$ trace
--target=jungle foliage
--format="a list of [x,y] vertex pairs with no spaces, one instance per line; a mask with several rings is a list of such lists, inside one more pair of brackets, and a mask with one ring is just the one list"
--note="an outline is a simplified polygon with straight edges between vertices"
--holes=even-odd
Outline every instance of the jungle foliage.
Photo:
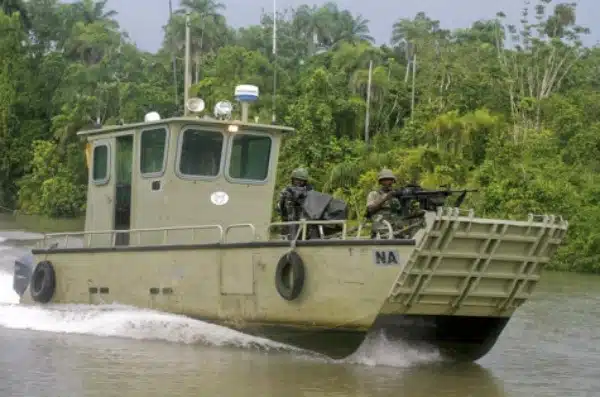
[[[133,44],[102,1],[82,0],[68,4],[53,0],[0,0],[0,205],[49,216],[79,216],[84,212],[87,177],[83,144],[75,133],[99,123],[138,122],[148,111],[158,111],[163,117],[181,114],[182,108],[185,11],[191,12],[193,92],[204,98],[210,110],[216,101],[232,98],[235,84],[257,84],[263,94],[252,110],[264,122],[270,122],[274,109],[277,121],[295,127],[298,133],[285,141],[278,176],[280,187],[295,166],[308,166],[315,187],[343,198],[350,204],[352,218],[360,217],[380,166],[392,167],[402,183],[416,181],[429,188],[447,185],[481,189],[468,203],[482,216],[524,218],[529,213],[558,213],[570,221],[568,240],[553,263],[556,268],[600,273],[600,235],[593,226],[600,224],[600,49],[584,47],[580,37],[590,32],[576,23],[575,5],[542,0],[532,7],[524,6],[519,26],[508,25],[503,12],[463,29],[449,31],[423,13],[394,23],[390,45],[375,46],[366,20],[330,3],[320,7],[303,6],[277,14],[277,55],[272,55],[273,14],[263,14],[259,25],[233,29],[223,16],[224,6],[215,0],[185,0],[164,29],[164,44],[156,54],[141,51]],[[364,133],[369,63],[373,64],[368,133]],[[277,74],[276,106],[273,110],[274,70]],[[173,63],[178,81],[174,85]]]

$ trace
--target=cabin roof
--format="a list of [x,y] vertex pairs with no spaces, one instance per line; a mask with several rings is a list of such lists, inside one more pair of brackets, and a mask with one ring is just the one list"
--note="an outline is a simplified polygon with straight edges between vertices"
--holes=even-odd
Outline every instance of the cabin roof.
[[95,129],[79,131],[76,135],[85,136],[100,135],[122,131],[174,123],[187,124],[192,124],[216,127],[225,127],[229,125],[237,125],[241,128],[246,127],[256,131],[287,133],[291,133],[295,131],[292,127],[288,127],[279,125],[273,125],[253,123],[245,123],[238,120],[226,120],[226,121],[193,117],[176,117],[174,118],[168,118],[155,121],[135,123],[119,125],[113,125]]

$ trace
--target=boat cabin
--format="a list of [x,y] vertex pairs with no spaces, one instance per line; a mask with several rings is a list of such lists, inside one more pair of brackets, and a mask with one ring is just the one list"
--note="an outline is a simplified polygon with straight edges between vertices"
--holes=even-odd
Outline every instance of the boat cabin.
[[[85,226],[85,246],[184,244],[196,242],[219,242],[225,234],[228,242],[260,240],[267,239],[271,218],[279,151],[282,134],[294,131],[288,127],[252,123],[234,120],[223,120],[197,116],[162,119],[154,112],[146,117],[146,122],[79,132],[88,142],[89,177]],[[242,118],[247,120],[247,109],[244,109]],[[115,229],[129,232],[113,233]]]

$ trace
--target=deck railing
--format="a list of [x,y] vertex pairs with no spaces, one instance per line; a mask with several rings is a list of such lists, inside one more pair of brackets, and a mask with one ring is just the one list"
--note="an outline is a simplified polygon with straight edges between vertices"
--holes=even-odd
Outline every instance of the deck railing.
[[[298,226],[293,236],[280,233],[278,238],[288,240],[293,246],[297,240],[304,240],[308,238],[333,239],[394,239],[394,231],[391,224],[386,221],[382,221],[388,232],[371,236],[369,226],[372,222],[364,221],[349,230],[348,220],[315,220],[302,220],[290,222],[274,222],[267,224],[266,233],[258,233],[256,225],[249,223],[243,223],[224,226],[215,224],[205,225],[178,226],[121,230],[82,231],[73,232],[44,234],[35,246],[39,248],[57,248],[61,239],[63,243],[62,247],[68,247],[71,239],[75,238],[82,244],[89,247],[97,245],[92,242],[94,236],[107,236],[106,243],[100,245],[113,247],[118,245],[117,236],[122,235],[129,235],[128,245],[144,245],[142,235],[149,233],[158,233],[163,236],[159,242],[153,242],[152,245],[187,244],[177,237],[176,242],[171,242],[170,235],[178,231],[189,232],[191,243],[196,243],[197,233],[201,231],[214,232],[214,237],[200,239],[201,243],[228,243],[231,231],[241,229],[250,231],[248,238],[244,238],[243,242],[258,241],[264,235],[268,240],[278,235],[272,232],[274,228]],[[474,220],[474,212],[470,210],[463,210],[456,208],[439,208],[435,214],[435,218],[446,217],[459,217]],[[530,214],[525,222],[530,225],[538,222],[547,223],[552,216]],[[327,226],[339,226],[341,231],[327,235],[323,229]],[[317,236],[309,235],[310,226],[316,226]],[[366,228],[370,232],[366,235],[362,236]],[[557,220],[562,221],[561,217],[556,217]]]
[[[189,231],[192,243],[196,240],[196,236],[199,231],[214,231],[214,238],[205,239],[201,242],[212,243],[228,243],[231,231],[241,229],[247,229],[250,233],[246,241],[258,241],[260,238],[255,225],[250,223],[241,223],[226,226],[218,225],[200,225],[146,228],[119,230],[107,230],[85,231],[53,233],[44,234],[42,239],[36,244],[36,248],[55,248],[59,245],[66,248],[74,239],[88,246],[92,246],[94,236],[106,236],[109,246],[113,247],[117,245],[118,236],[124,234],[129,235],[129,241],[137,245],[143,245],[143,235],[147,233],[159,233],[163,235],[159,245],[166,245],[173,244],[170,237],[176,231]],[[267,225],[267,236],[271,236],[272,228],[279,227],[299,226],[296,235],[290,241],[305,240],[308,236],[309,226],[316,226],[319,233],[319,238],[342,239],[348,239],[348,222],[344,220],[316,221],[301,220],[292,222],[273,222]],[[326,237],[323,226],[339,225],[342,231]],[[365,225],[364,221],[355,229],[357,233],[354,238],[361,239],[361,233]],[[391,225],[387,224],[388,228],[392,231]]]

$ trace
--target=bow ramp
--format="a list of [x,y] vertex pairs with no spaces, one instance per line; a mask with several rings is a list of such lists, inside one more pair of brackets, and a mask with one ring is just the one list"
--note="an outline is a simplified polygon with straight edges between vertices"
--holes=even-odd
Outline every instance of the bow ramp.
[[477,218],[472,210],[464,214],[457,208],[439,208],[437,213],[430,212],[427,216],[427,227],[416,234],[417,246],[396,278],[373,328],[383,330],[389,339],[410,340],[437,348],[448,357],[475,360],[486,354],[492,347],[515,310],[531,297],[540,278],[540,274],[563,240],[568,228],[568,222],[559,217],[530,215],[527,221]]

